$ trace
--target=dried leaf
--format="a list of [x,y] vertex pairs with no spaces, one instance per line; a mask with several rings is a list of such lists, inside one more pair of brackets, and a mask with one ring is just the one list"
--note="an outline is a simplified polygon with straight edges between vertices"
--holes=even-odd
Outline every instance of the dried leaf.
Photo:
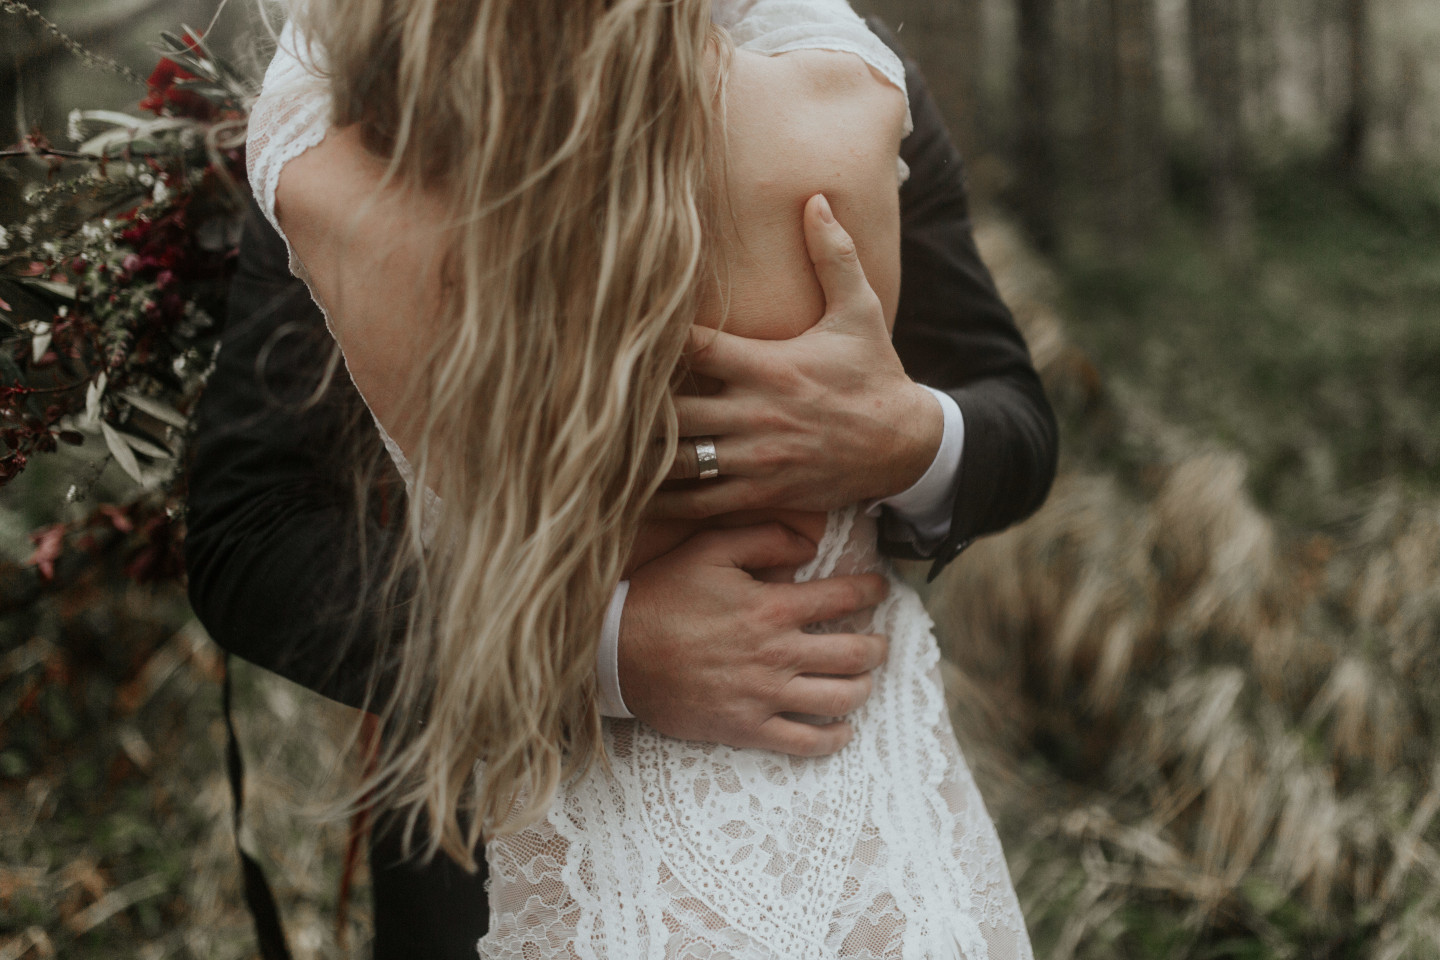
[[188,425],[185,417],[167,404],[134,391],[128,390],[120,392],[120,396],[139,410],[161,421],[177,428],[184,429]]
[[108,424],[102,421],[100,427],[108,449],[122,469],[139,484],[144,482],[142,473],[134,454],[124,440],[119,432]]

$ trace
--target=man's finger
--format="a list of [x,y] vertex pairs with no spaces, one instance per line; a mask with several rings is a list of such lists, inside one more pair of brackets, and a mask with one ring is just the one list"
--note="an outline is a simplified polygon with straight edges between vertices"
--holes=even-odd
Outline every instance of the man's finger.
[[754,526],[707,531],[695,538],[700,548],[712,554],[716,562],[744,569],[760,569],[774,567],[803,565],[815,556],[816,544],[784,524],[769,523]]
[[851,677],[826,677],[800,676],[792,679],[783,692],[781,704],[784,712],[823,718],[840,718],[849,714],[864,704],[869,697],[873,685],[869,673]]
[[[720,477],[684,490],[663,490],[656,493],[647,508],[646,515],[652,519],[679,519],[700,520],[726,513],[764,506],[761,493],[749,479],[744,477],[726,478],[723,473]],[[724,469],[723,458],[720,469]]]
[[742,425],[742,407],[730,398],[715,395],[705,396],[677,395],[674,399],[680,437],[687,438],[718,436],[733,433]]
[[851,740],[853,732],[849,723],[842,721],[826,724],[811,724],[776,715],[769,718],[759,727],[752,741],[738,746],[772,750],[796,756],[809,757],[823,756],[835,753]]
[[711,328],[696,325],[691,327],[688,342],[684,356],[691,372],[730,383],[740,382],[754,376],[759,359],[756,355],[753,344],[745,338]]
[[699,474],[698,452],[696,447],[694,438],[682,435],[679,439],[674,457],[667,475],[667,479],[674,480],[688,480],[697,478]]
[[875,295],[866,278],[853,239],[835,218],[826,197],[817,193],[807,203],[804,216],[804,230],[808,252],[825,295],[827,316],[846,313],[845,307],[862,300],[873,300]]
[[793,664],[796,673],[835,676],[856,676],[874,670],[884,662],[888,653],[888,638],[883,635],[869,634],[799,634],[790,645],[794,658]]
[[775,585],[774,590],[785,592],[784,601],[789,620],[799,626],[827,621],[857,613],[877,605],[888,594],[888,581],[877,573],[833,577],[794,584]]

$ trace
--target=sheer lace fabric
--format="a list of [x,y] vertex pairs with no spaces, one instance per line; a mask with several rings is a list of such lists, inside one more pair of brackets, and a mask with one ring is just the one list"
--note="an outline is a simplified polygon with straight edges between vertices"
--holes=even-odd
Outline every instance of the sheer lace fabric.
[[[889,633],[892,649],[868,703],[851,717],[856,737],[836,756],[813,759],[672,740],[633,720],[606,720],[610,769],[596,768],[566,785],[543,823],[489,843],[491,928],[478,947],[484,960],[559,958],[690,960],[797,958],[1028,960],[1033,957],[997,835],[959,751],[946,715],[931,624],[915,593],[892,576],[890,597],[872,614],[830,627]],[[796,580],[887,568],[876,553],[873,521],[854,507],[833,513],[817,556]]]
[[[892,648],[866,706],[852,716],[855,739],[832,758],[806,759],[668,739],[636,721],[605,721],[609,762],[566,784],[544,820],[528,830],[489,843],[491,932],[478,944],[482,958],[608,960],[775,960],[796,958],[1032,960],[1033,956],[996,833],[956,744],[945,709],[931,624],[915,593],[891,575],[891,594],[875,612],[844,628],[889,634]],[[275,229],[275,192],[283,165],[323,140],[331,120],[328,93],[315,63],[323,57],[287,26],[251,116],[248,155],[252,188]],[[714,16],[741,48],[771,54],[809,48],[853,52],[903,90],[901,63],[840,0],[717,0]],[[796,579],[887,568],[875,551],[874,522],[854,507],[833,513],[817,557]],[[408,486],[415,487],[411,465],[377,421],[377,427]],[[421,491],[432,528],[442,507],[430,490]],[[291,270],[304,279],[304,268],[291,250]]]

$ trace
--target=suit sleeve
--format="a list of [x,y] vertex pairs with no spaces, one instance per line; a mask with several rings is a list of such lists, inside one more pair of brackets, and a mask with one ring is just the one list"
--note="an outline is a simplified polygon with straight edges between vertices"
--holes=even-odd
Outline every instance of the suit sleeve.
[[955,485],[954,516],[948,536],[928,556],[921,556],[913,544],[884,534],[901,526],[882,522],[882,550],[895,557],[933,560],[931,578],[977,537],[1006,528],[1032,514],[1046,498],[1056,470],[1058,438],[1055,419],[1020,332],[980,258],[973,237],[961,160],[920,72],[880,21],[872,17],[868,25],[903,57],[914,128],[900,149],[911,175],[901,189],[901,246],[902,282],[894,334],[894,346],[912,379],[950,394],[957,402],[964,419],[964,449]]
[[382,517],[403,511],[403,486],[393,472],[307,289],[288,272],[286,246],[255,207],[245,229],[217,364],[197,410],[188,481],[186,555],[189,595],[197,616],[221,648],[341,702],[357,707],[384,693],[369,687],[393,646],[376,626],[393,620],[379,602],[392,548]]

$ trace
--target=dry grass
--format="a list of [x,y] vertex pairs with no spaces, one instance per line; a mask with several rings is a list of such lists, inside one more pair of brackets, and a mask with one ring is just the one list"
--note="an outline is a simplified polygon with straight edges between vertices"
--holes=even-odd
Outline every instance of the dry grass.
[[[1033,521],[978,544],[931,589],[931,604],[955,669],[950,676],[957,726],[1003,830],[1031,924],[1049,956],[1426,957],[1440,955],[1435,889],[1440,878],[1440,752],[1429,732],[1437,728],[1436,664],[1440,625],[1440,505],[1387,491],[1328,536],[1278,528],[1247,495],[1243,458],[1206,447],[1116,394],[1063,335],[1063,326],[1045,304],[1055,285],[1002,225],[991,224],[981,240],[1035,349],[1037,363],[1070,422],[1071,450],[1050,500]],[[1130,463],[1115,470],[1086,460],[1084,446],[1097,431],[1126,448]]]

